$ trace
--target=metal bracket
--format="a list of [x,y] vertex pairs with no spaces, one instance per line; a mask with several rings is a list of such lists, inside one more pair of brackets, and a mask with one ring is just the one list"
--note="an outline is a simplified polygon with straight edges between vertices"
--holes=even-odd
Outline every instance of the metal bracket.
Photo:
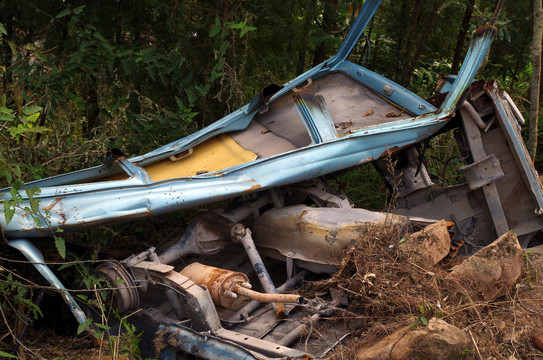
[[88,322],[85,314],[71,295],[66,289],[58,278],[46,264],[44,259],[39,249],[26,239],[13,239],[8,242],[8,245],[20,251],[34,266],[45,279],[54,287],[58,289],[60,294],[66,302],[79,324]]
[[[473,159],[475,164],[489,157],[486,153],[482,142],[480,130],[472,116],[470,114],[467,106],[461,106],[460,111],[466,135],[466,139]],[[491,215],[495,230],[498,237],[506,233],[509,229],[499,194],[495,184],[491,182],[489,183],[481,189],[485,198],[490,215]]]
[[470,164],[458,168],[463,172],[468,184],[468,189],[471,191],[480,188],[497,180],[503,177],[504,173],[499,163],[493,153]]
[[137,279],[145,278],[150,275],[153,281],[175,287],[185,295],[185,312],[192,321],[193,328],[198,331],[211,331],[213,334],[221,325],[218,315],[210,294],[205,286],[199,286],[187,277],[173,270],[174,266],[153,262],[143,261],[133,267],[134,272]]

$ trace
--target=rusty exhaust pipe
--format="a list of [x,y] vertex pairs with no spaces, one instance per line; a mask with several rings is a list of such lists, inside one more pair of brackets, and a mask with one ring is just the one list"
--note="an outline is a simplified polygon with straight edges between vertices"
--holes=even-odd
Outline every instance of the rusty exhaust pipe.
[[233,290],[236,294],[264,303],[290,303],[303,304],[305,301],[303,297],[295,294],[280,294],[262,293],[251,290],[242,286],[239,286]]
[[304,298],[298,295],[293,294],[261,293],[256,291],[250,290],[251,285],[247,276],[242,273],[214,267],[195,262],[185,267],[180,273],[186,276],[199,285],[206,285],[215,304],[226,308],[233,309],[238,307],[244,301],[240,296],[266,303],[287,303],[304,304]]
[[[240,242],[243,246],[249,258],[265,292],[269,294],[277,294],[277,291],[273,282],[257,250],[251,235],[251,230],[246,228],[241,224],[238,223],[231,228],[231,237],[233,241]],[[284,319],[288,317],[288,312],[285,307],[281,302],[272,302],[275,314],[277,319]]]

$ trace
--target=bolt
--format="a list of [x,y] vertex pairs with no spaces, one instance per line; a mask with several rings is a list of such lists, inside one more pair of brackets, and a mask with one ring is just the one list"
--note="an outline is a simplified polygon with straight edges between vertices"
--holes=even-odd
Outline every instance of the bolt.
[[224,293],[225,296],[232,299],[237,299],[238,295],[235,293],[231,291],[227,290]]
[[252,289],[252,285],[250,283],[246,282],[242,282],[241,284],[240,282],[240,286],[241,286],[248,289]]
[[238,241],[246,235],[246,231],[245,227],[241,224],[240,225],[239,223],[232,226],[230,233],[232,240],[237,241]]

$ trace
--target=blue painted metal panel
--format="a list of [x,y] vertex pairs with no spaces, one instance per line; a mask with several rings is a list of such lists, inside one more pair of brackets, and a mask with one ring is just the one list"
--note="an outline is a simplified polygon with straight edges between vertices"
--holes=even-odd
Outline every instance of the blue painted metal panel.
[[59,292],[70,308],[78,323],[87,323],[87,318],[85,314],[57,277],[45,263],[45,261],[40,251],[31,242],[26,239],[13,239],[8,242],[8,245],[20,251],[27,259],[51,285],[59,290]]
[[[127,180],[99,182],[69,185],[77,182],[88,181],[121,171],[112,166],[105,165],[26,184],[41,187],[41,195],[34,196],[40,200],[43,218],[41,226],[37,226],[31,216],[22,208],[29,206],[28,201],[22,204],[9,224],[5,224],[5,219],[0,209],[0,223],[7,238],[46,236],[58,228],[73,229],[109,224],[170,212],[234,197],[250,192],[298,182],[331,173],[377,159],[388,150],[395,150],[421,141],[435,133],[451,118],[459,101],[467,89],[484,58],[495,31],[494,27],[485,28],[476,33],[463,65],[442,108],[438,112],[429,104],[400,86],[368,70],[345,60],[380,2],[369,0],[365,4],[360,16],[340,52],[321,66],[315,67],[288,84],[272,97],[273,101],[314,76],[319,77],[332,71],[341,71],[419,116],[366,127],[335,139],[325,110],[313,125],[312,133],[321,137],[309,146],[237,166],[222,171],[153,183],[139,166],[152,163],[192,147],[218,134],[246,128],[258,109],[249,110],[247,105],[209,126],[191,135],[141,156],[130,159],[130,163],[123,159],[120,165],[131,178]],[[9,197],[6,190],[0,196]],[[392,93],[385,86],[394,88]],[[22,191],[20,196],[27,197]]]
[[155,343],[160,350],[160,359],[167,360],[171,359],[175,360],[179,351],[195,356],[199,358],[210,359],[264,360],[266,358],[262,356],[256,357],[250,352],[232,343],[223,341],[208,334],[204,334],[198,333],[188,328],[175,324],[162,324],[159,328],[156,334]]
[[533,211],[539,215],[543,215],[543,190],[535,169],[524,143],[521,142],[520,131],[517,133],[512,122],[516,120],[509,118],[503,105],[499,95],[499,90],[494,83],[493,87],[489,89],[489,93],[491,96],[495,107],[498,112],[498,118],[506,134],[506,137],[509,144],[514,150],[515,159],[523,176],[523,178],[533,197],[537,204],[537,208]]

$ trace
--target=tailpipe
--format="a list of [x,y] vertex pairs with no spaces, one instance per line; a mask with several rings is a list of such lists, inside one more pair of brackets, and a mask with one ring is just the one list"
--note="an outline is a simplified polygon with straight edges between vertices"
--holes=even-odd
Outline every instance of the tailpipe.
[[242,273],[210,266],[195,262],[185,267],[180,273],[188,277],[197,284],[206,286],[215,304],[230,309],[235,309],[240,307],[246,298],[265,303],[284,303],[303,304],[305,301],[303,297],[295,294],[279,294],[263,293],[251,290],[252,287],[247,276]]

